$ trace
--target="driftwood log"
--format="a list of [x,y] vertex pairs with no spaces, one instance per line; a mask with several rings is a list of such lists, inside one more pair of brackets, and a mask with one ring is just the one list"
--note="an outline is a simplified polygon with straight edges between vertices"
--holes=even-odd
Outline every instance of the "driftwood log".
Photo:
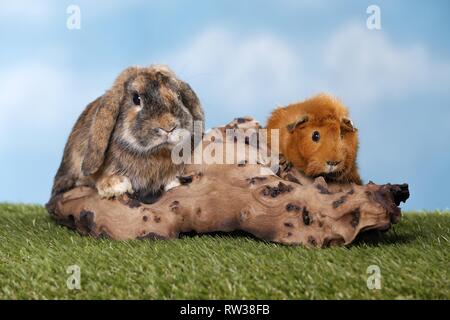
[[[101,199],[94,188],[78,187],[51,199],[47,205],[47,209],[56,222],[77,230],[82,234],[97,237],[104,236],[116,240],[139,239],[176,239],[181,233],[190,232],[204,233],[220,231],[225,232],[240,230],[247,232],[261,239],[286,244],[324,247],[332,245],[346,245],[351,243],[359,233],[371,229],[386,230],[399,221],[401,214],[399,204],[409,197],[408,185],[378,185],[371,183],[362,186],[352,185],[328,185],[322,177],[313,180],[305,177],[293,168],[285,161],[281,161],[278,175],[264,175],[268,168],[263,164],[213,164],[209,165],[195,164],[186,165],[183,176],[179,180],[181,185],[167,191],[155,203],[147,204],[139,201],[129,195],[109,200]],[[246,151],[253,147],[246,141]]]

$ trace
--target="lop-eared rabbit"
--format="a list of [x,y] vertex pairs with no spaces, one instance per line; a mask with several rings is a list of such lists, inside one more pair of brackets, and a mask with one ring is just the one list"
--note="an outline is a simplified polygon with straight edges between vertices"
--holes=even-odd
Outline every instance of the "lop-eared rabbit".
[[118,76],[113,85],[106,93],[89,104],[78,119],[70,135],[64,151],[62,162],[55,177],[52,192],[52,197],[76,186],[86,186],[95,187],[101,197],[109,198],[128,193],[144,196],[147,194],[158,193],[180,173],[183,165],[174,163],[171,158],[171,152],[181,131],[193,133],[193,121],[204,121],[204,114],[198,98],[189,85],[181,80],[166,66],[155,65],[148,67],[129,67]]

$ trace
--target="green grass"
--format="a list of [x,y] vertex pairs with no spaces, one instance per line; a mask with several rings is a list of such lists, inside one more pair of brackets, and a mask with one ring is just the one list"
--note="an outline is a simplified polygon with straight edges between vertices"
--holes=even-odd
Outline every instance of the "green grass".
[[[418,299],[427,298],[450,299],[449,263],[450,251],[450,213],[406,214],[395,228],[384,234],[365,238],[346,248],[310,249],[299,247],[288,247],[256,240],[242,235],[213,235],[189,237],[171,241],[157,241],[141,240],[121,242],[83,237],[72,231],[54,224],[42,206],[0,204],[0,299],[142,299],[356,299],[378,299],[383,298]],[[66,285],[66,267],[77,264],[81,269],[81,290],[69,290]],[[367,267],[374,264],[381,268],[381,290],[369,290],[366,285]]]

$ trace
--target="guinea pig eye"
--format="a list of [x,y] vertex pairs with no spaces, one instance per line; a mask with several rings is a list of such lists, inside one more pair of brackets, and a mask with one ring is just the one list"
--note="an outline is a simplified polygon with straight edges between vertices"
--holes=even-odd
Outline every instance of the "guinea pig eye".
[[314,131],[312,135],[312,139],[314,142],[318,142],[320,139],[320,133],[318,131]]
[[141,103],[141,98],[139,94],[138,93],[134,93],[133,96],[133,103],[136,105],[140,105]]

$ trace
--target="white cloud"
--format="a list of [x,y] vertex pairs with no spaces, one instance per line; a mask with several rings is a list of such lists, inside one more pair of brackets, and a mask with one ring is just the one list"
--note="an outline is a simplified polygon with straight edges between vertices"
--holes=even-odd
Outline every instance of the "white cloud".
[[[257,34],[247,38],[222,28],[209,28],[195,37],[188,45],[179,49],[177,54],[169,59],[169,63],[180,75],[193,84],[209,107],[227,106],[229,113],[244,113],[260,115],[261,108],[267,112],[276,105],[304,99],[321,91],[327,91],[342,98],[345,102],[354,107],[373,108],[382,97],[399,98],[407,98],[415,94],[443,92],[450,81],[450,62],[437,60],[426,48],[419,44],[401,45],[390,39],[384,31],[371,31],[366,29],[364,24],[348,24],[338,29],[325,40],[323,45],[315,48],[316,54],[309,52],[301,52],[296,45],[271,34]],[[306,61],[303,56],[309,56],[311,60]]]
[[20,127],[27,128],[38,126],[44,126],[54,122],[60,117],[64,109],[61,103],[68,86],[67,78],[60,72],[52,67],[43,65],[32,64],[17,66],[3,73],[0,79],[0,132],[3,137],[7,136],[11,129]]
[[299,78],[297,72],[301,67],[301,61],[299,55],[285,42],[271,35],[261,34],[249,38],[241,37],[223,29],[211,28],[196,37],[187,47],[179,50],[177,55],[169,59],[170,63],[182,76],[195,83],[195,87],[200,89],[215,102],[225,105],[234,110],[241,110],[245,113],[250,113],[264,104],[273,107],[282,100],[294,95],[299,86]]
[[51,4],[49,1],[37,0],[28,0],[12,1],[2,0],[0,3],[0,17],[3,19],[12,19],[23,22],[25,20],[38,20],[43,21],[47,19],[51,13]]
[[371,31],[361,26],[354,24],[349,24],[338,30],[330,39],[323,48],[324,73],[326,81],[325,87],[333,88],[342,96],[359,104],[369,104],[384,96],[401,97],[426,92],[432,93],[438,91],[447,90],[446,87],[450,80],[450,63],[446,61],[437,61],[423,46],[416,44],[403,46],[394,42],[382,31]]
[[[74,120],[80,112],[80,106],[86,105],[86,94],[90,92],[89,84],[79,81],[75,81],[72,72],[61,67],[42,62],[43,63],[23,63],[11,66],[0,75],[0,147],[8,147],[20,145],[32,147],[38,147],[37,143],[56,141],[65,138],[67,129],[72,126]],[[65,130],[63,135],[54,134],[61,132],[61,128]]]

